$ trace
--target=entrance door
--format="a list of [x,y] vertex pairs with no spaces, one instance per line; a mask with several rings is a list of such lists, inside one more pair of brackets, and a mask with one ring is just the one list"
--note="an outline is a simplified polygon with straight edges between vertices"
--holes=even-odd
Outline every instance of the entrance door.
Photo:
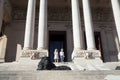
[[[103,51],[102,50],[101,37],[100,32],[94,32],[95,43],[96,49],[101,51],[101,59],[104,61]],[[85,39],[85,49],[87,49],[86,38],[86,36]],[[84,36],[85,36],[85,32],[84,31]]]
[[67,54],[66,49],[67,49],[66,46],[66,32],[64,31],[50,31],[49,34],[49,53],[50,61],[53,62],[54,60],[54,50],[57,48],[60,53],[60,49],[63,48],[64,49],[65,57],[65,62],[67,58],[66,52]]
[[101,38],[100,32],[95,32],[95,42],[97,50],[100,50],[101,52],[101,58],[103,61],[104,63],[104,58],[102,49]]

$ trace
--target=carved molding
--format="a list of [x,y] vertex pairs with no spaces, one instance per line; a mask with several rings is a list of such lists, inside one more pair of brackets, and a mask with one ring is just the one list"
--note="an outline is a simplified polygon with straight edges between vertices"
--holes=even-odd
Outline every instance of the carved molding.
[[103,8],[99,7],[97,8],[92,8],[92,13],[93,21],[104,22],[104,21],[107,22],[112,22],[114,20],[112,11],[112,7],[110,8]]
[[74,50],[72,55],[72,59],[77,58],[84,58],[88,59],[91,58],[89,59],[100,58],[101,56],[101,52],[98,50]]
[[21,57],[30,57],[32,59],[40,59],[41,57],[48,56],[48,51],[46,50],[23,50],[22,53]]
[[4,8],[3,12],[4,10],[4,14],[3,18],[6,23],[9,23],[11,21],[12,17],[12,7],[9,0],[4,0]]
[[[48,21],[72,21],[72,15],[71,8],[48,8]],[[114,18],[113,17],[112,8],[98,7],[94,8],[96,7],[92,7],[91,11],[92,13],[93,22],[113,22]],[[14,10],[13,13],[13,19],[18,20],[25,20],[26,18],[26,11],[22,10]],[[83,13],[82,9],[80,9],[81,17],[82,23],[83,21]],[[36,16],[37,21],[39,17],[38,18],[39,14],[39,11],[38,13],[37,11]]]
[[56,8],[52,9],[54,8],[49,8],[48,11],[48,20],[53,21],[71,21],[72,19],[71,8]]
[[16,20],[25,20],[26,18],[26,12],[22,10],[17,10],[13,11],[13,19]]

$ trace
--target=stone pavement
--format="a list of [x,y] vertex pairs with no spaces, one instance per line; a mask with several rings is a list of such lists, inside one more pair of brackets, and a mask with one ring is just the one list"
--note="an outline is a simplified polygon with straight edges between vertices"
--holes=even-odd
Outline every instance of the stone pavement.
[[120,80],[120,75],[108,75],[103,79],[110,80]]

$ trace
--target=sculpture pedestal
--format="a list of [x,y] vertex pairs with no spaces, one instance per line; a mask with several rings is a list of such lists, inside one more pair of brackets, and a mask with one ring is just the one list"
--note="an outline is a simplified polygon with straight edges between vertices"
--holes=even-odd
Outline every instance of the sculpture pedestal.
[[22,50],[21,58],[29,58],[33,60],[37,59],[41,59],[43,57],[48,56],[48,50]]
[[89,61],[93,63],[94,64],[102,63],[101,56],[101,52],[98,50],[74,50],[72,55],[72,59],[75,64],[78,64],[86,66],[87,65],[86,62],[90,62]]

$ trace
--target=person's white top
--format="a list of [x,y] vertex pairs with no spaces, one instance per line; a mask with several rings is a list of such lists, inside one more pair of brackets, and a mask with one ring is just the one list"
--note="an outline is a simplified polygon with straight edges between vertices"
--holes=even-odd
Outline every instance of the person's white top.
[[60,56],[64,56],[64,52],[61,51],[60,54]]

